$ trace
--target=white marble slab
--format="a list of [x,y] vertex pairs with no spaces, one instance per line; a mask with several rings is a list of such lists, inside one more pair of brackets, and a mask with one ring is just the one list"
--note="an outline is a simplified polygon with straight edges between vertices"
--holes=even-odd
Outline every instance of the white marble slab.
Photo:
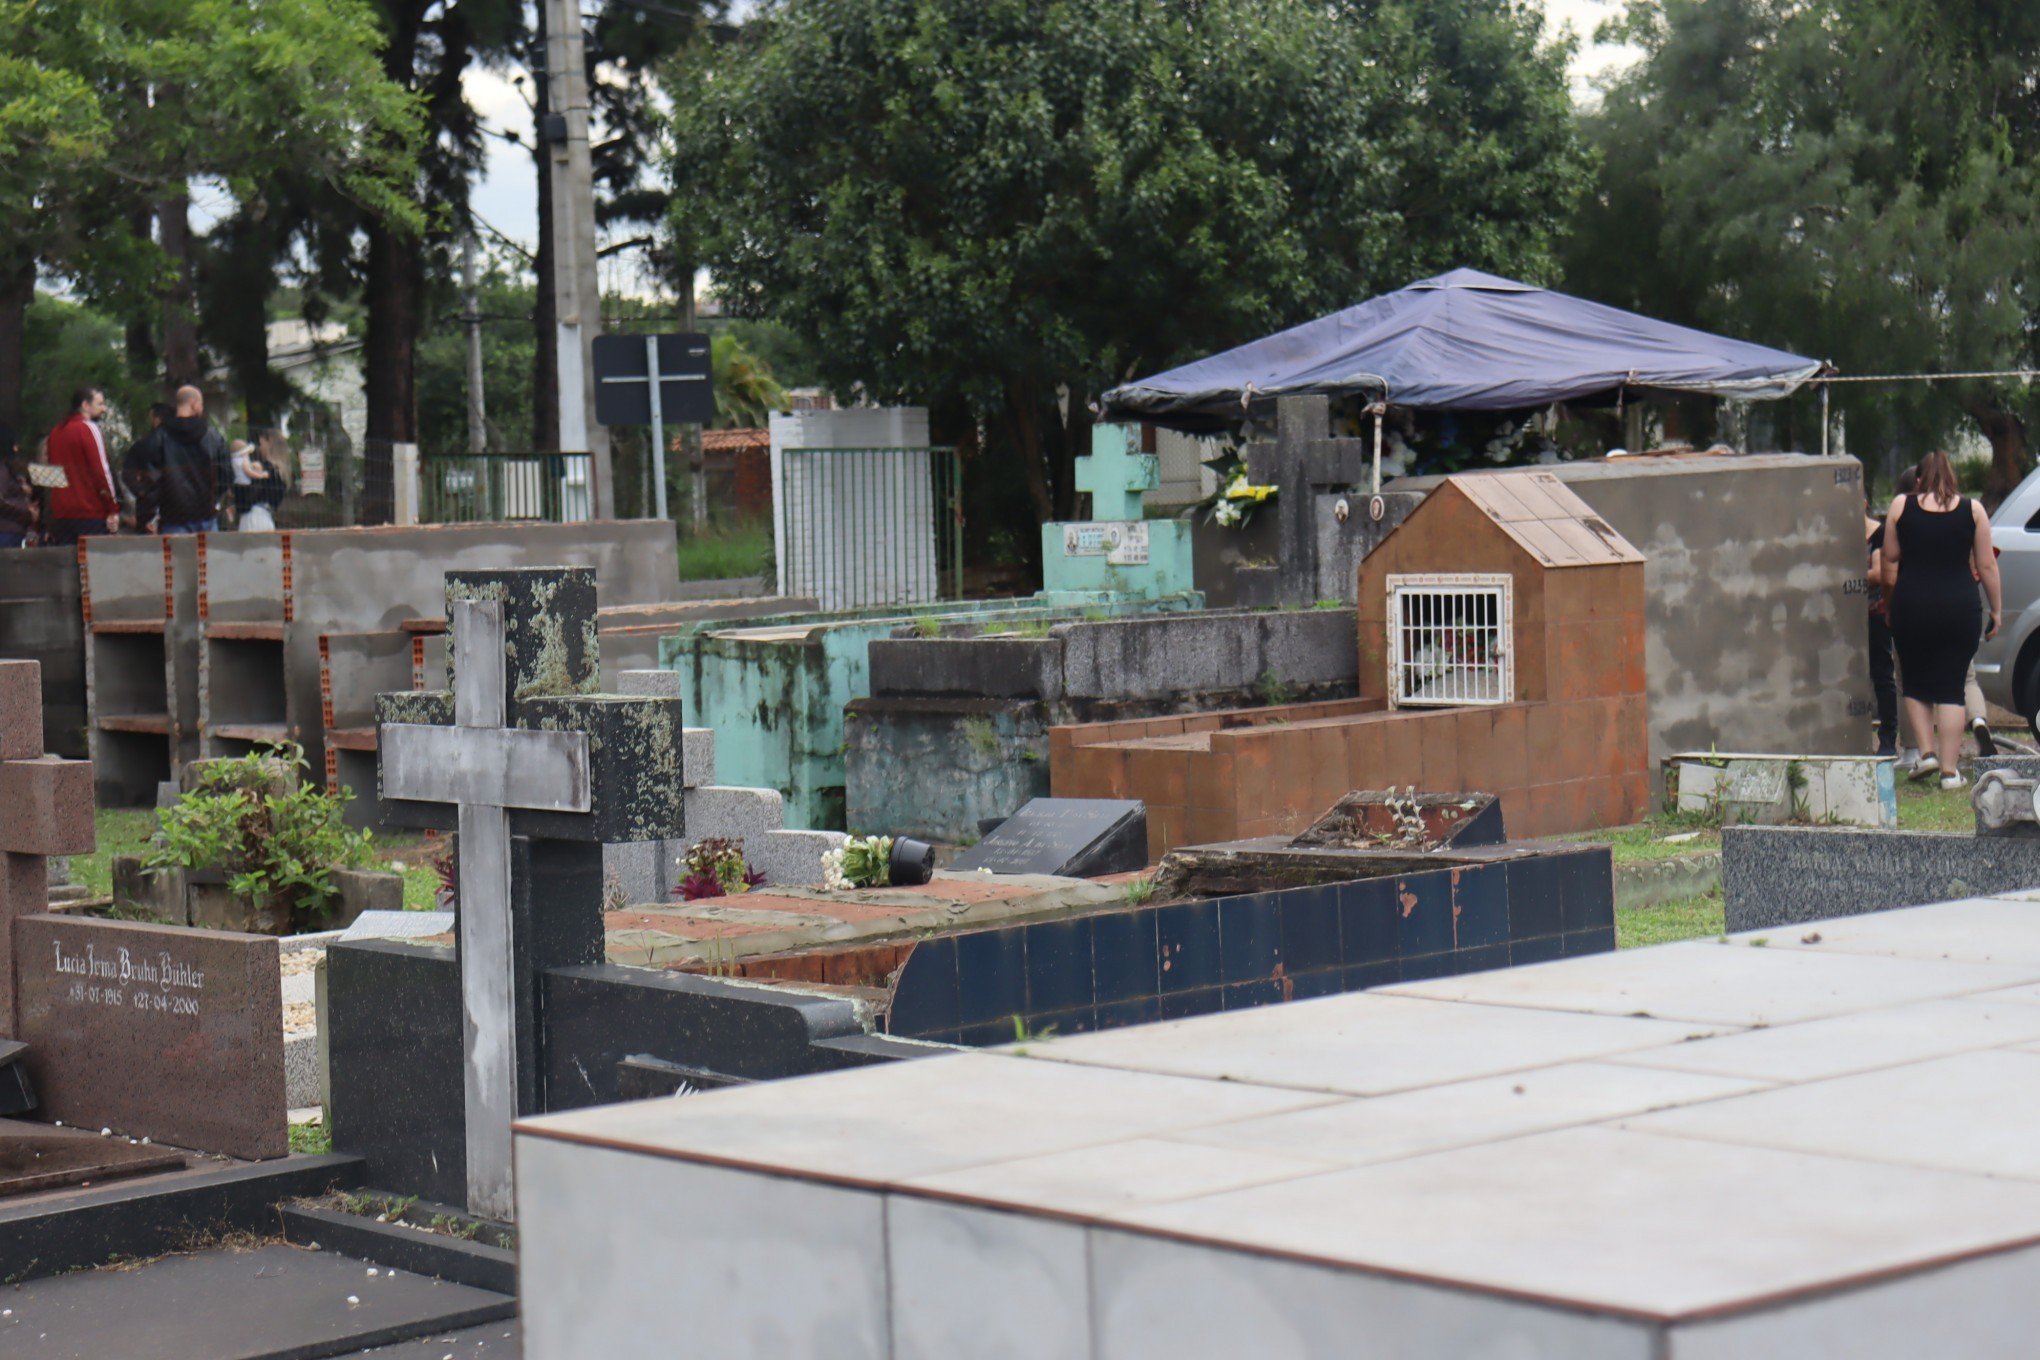
[[891,1360],[883,1197],[878,1194],[521,1136],[516,1147],[520,1191],[519,1266],[524,1355],[530,1360],[678,1353],[703,1356],[828,1356],[848,1360]]
[[1565,1014],[1549,1010],[1478,1007],[1370,992],[1076,1036],[1027,1046],[1031,1056],[1050,1061],[1356,1095],[1379,1094],[1676,1043],[1721,1030],[1719,1026],[1620,1017]]
[[960,1168],[1063,1151],[1321,1103],[1322,1095],[1141,1073],[1126,1073],[1003,1055],[969,1053],[886,1064],[815,1077],[736,1088],[677,1101],[637,1102],[521,1121],[518,1129],[546,1135],[594,1137],[608,1144],[879,1185]]
[[2040,1231],[2040,1184],[1596,1127],[1562,1130],[1138,1211],[1119,1221],[1129,1225],[1577,1305],[1667,1318],[1837,1283],[1865,1274],[2024,1239]]
[[[1092,1217],[1107,1217],[1145,1207],[1335,1170],[1338,1163],[1330,1159],[1272,1155],[1180,1140],[1196,1137],[1194,1130],[1168,1138],[1142,1138],[914,1178],[902,1183],[902,1189]],[[1247,1127],[1263,1120],[1211,1126],[1205,1132]]]
[[2040,1039],[2040,988],[2018,988],[1952,999],[1927,1001],[1800,1023],[1745,1031],[1613,1057],[1609,1062],[1777,1082],[1802,1082],[1904,1064],[1965,1051]]
[[965,1356],[994,1360],[1087,1360],[1091,1357],[1086,1229],[1068,1223],[896,1196],[887,1199],[887,1257],[893,1325],[893,1360],[952,1360]]
[[1626,1121],[1625,1128],[1891,1163],[2040,1181],[2040,1055],[2010,1049],[1967,1053],[1818,1082],[1780,1088],[1716,1104],[1651,1114]]
[[[1354,1165],[1397,1159],[1765,1089],[1761,1082],[1591,1062],[1562,1065],[1215,1125],[1174,1135],[1187,1142],[1234,1150],[1241,1156],[1270,1154]],[[1644,1055],[1683,1052],[1695,1043],[1644,1050]]]
[[2034,1283],[2040,1279],[2040,1247],[1965,1260],[1936,1269],[1718,1320],[1685,1324],[1671,1330],[1663,1360],[1748,1360],[1752,1357],[1787,1357],[1791,1360],[1922,1360],[1923,1356],[1965,1360],[2030,1360],[2035,1351]]
[[2040,964],[1932,961],[1758,946],[1747,940],[1688,942],[1382,988],[1384,994],[1613,1015],[1638,1015],[1730,1026],[1772,1025],[2040,981]]
[[1766,939],[1767,947],[1933,960],[1988,962],[2040,967],[2040,932],[2030,929],[2033,914],[2040,909],[2032,903],[1993,897],[1963,899],[1920,907],[1740,933],[1730,940]]
[[1097,1360],[1203,1360],[1207,1357],[1239,1357],[1243,1360],[1549,1360],[1660,1360],[1647,1325],[1304,1263],[1255,1257],[1193,1244],[1096,1229],[1091,1232],[1092,1300]]

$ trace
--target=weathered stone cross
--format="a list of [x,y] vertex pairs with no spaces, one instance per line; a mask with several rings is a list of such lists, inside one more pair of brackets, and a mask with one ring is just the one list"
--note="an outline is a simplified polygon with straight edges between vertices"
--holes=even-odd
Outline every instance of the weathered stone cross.
[[1075,486],[1079,492],[1088,492],[1092,498],[1091,518],[1096,521],[1135,521],[1143,519],[1142,493],[1159,485],[1159,459],[1154,455],[1130,451],[1138,433],[1138,426],[1100,424],[1093,427],[1091,454],[1075,461]]
[[603,961],[601,846],[606,842],[651,839],[680,833],[679,718],[673,700],[588,694],[595,686],[594,575],[584,568],[448,574],[451,693],[403,693],[378,696],[380,787],[392,823],[444,827],[451,807],[458,834],[458,934],[465,1054],[465,1151],[469,1209],[504,1221],[514,1217],[511,1121],[546,1108],[544,1024],[538,981],[544,969]]
[[1330,437],[1328,399],[1320,394],[1278,398],[1276,439],[1250,442],[1244,454],[1250,478],[1256,485],[1278,485],[1280,604],[1310,604],[1320,596],[1318,517],[1318,493],[1360,485],[1367,478],[1371,446],[1366,439]]

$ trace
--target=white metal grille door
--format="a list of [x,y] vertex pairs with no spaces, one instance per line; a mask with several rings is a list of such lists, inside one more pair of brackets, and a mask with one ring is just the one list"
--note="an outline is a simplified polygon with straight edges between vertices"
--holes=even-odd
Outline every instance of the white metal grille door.
[[1504,574],[1420,574],[1389,576],[1389,694],[1395,707],[1493,705],[1513,702],[1512,578]]

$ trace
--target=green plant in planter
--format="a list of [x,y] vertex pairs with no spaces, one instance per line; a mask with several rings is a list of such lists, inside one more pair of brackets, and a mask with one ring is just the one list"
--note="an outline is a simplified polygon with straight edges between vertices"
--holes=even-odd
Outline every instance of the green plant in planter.
[[343,812],[351,793],[334,796],[300,778],[296,788],[280,791],[274,767],[279,760],[302,773],[307,765],[300,747],[289,743],[206,768],[199,786],[160,813],[161,838],[144,867],[219,872],[234,895],[250,902],[268,898],[288,905],[294,914],[324,916],[333,909],[337,896],[332,871],[372,867],[375,859],[371,834],[345,826]]

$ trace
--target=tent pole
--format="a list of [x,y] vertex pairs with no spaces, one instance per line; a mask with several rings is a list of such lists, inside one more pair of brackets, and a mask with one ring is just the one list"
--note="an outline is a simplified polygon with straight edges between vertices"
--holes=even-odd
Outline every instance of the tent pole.
[[1830,455],[1831,426],[1829,405],[1830,399],[1830,388],[1824,382],[1821,386],[1822,431],[1822,442],[1821,451],[1823,458]]
[[1379,496],[1381,489],[1381,456],[1385,402],[1373,405],[1372,494]]

